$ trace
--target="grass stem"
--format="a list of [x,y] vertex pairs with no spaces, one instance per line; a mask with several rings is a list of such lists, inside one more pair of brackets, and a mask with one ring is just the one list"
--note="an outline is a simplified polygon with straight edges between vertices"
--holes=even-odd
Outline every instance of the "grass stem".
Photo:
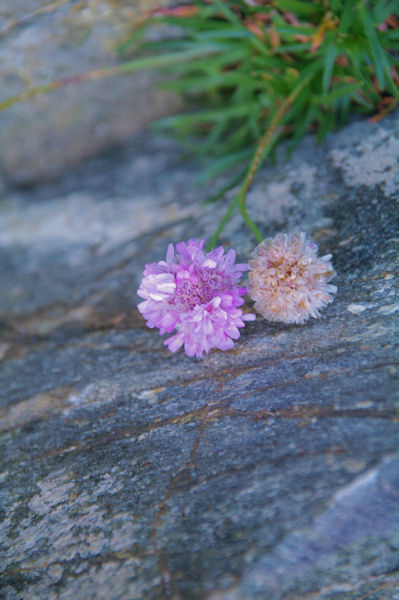
[[275,114],[267,130],[260,139],[245,179],[237,197],[237,202],[242,218],[255,236],[256,240],[260,243],[263,238],[259,230],[247,212],[246,203],[246,197],[248,190],[259,167],[269,152],[274,142],[279,136],[277,128],[283,117],[294,101],[302,89],[309,83],[311,76],[309,75],[301,81],[287,97]]

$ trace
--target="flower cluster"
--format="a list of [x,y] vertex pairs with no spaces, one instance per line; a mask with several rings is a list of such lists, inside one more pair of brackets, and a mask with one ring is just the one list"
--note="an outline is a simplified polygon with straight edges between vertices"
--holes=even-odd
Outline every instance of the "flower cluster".
[[311,316],[316,318],[320,316],[319,310],[334,300],[332,295],[337,291],[337,287],[328,283],[336,274],[330,261],[332,255],[317,256],[318,246],[303,233],[279,234],[274,238],[265,240],[253,251],[253,258],[249,263],[249,292],[251,297],[255,302],[255,309],[268,320],[289,323],[303,323]]
[[[137,306],[150,328],[157,327],[161,334],[176,332],[164,342],[173,353],[183,346],[187,355],[200,357],[212,348],[227,350],[233,347],[240,334],[239,328],[244,327],[245,321],[254,320],[256,315],[250,313],[244,314],[240,307],[244,302],[242,296],[247,293],[247,288],[238,285],[244,271],[248,270],[248,264],[235,264],[236,254],[231,248],[227,253],[220,247],[207,253],[203,250],[204,241],[191,240],[176,245],[176,255],[173,244],[169,244],[166,260],[146,265],[138,293],[144,300]],[[253,258],[249,263],[249,295],[255,302],[255,309],[268,320],[288,323],[303,323],[310,317],[320,317],[320,310],[332,301],[337,287],[328,283],[336,274],[331,263],[331,255],[317,256],[318,246],[303,233],[278,234],[275,238],[264,240],[253,252]]]
[[248,265],[244,264],[235,264],[236,254],[231,248],[226,254],[222,246],[207,253],[203,250],[204,240],[200,242],[192,239],[186,243],[182,242],[176,245],[177,255],[173,244],[169,244],[166,260],[146,265],[138,292],[139,296],[145,300],[137,306],[150,328],[159,327],[160,334],[176,332],[164,342],[173,353],[183,346],[187,355],[200,357],[212,348],[227,350],[234,346],[234,340],[240,336],[239,328],[244,326],[246,321],[256,319],[254,314],[244,314],[240,307],[244,302],[242,296],[248,292],[245,287],[237,285]]

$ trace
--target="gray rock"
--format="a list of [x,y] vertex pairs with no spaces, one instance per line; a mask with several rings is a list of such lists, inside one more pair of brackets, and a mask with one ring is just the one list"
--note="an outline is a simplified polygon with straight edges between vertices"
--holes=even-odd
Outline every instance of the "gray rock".
[[[175,599],[238,600],[387,600],[399,597],[399,458],[397,452],[397,288],[398,112],[377,126],[360,121],[329,137],[324,147],[317,147],[313,138],[306,138],[289,162],[261,170],[249,195],[248,208],[265,236],[298,228],[313,234],[323,253],[332,252],[339,294],[320,319],[298,327],[273,324],[260,319],[248,325],[233,351],[212,353],[201,361],[167,351],[156,331],[147,329],[136,308],[136,291],[145,263],[162,258],[170,241],[210,235],[224,206],[200,204],[209,191],[193,186],[198,165],[181,162],[176,145],[147,135],[134,138],[124,148],[85,164],[55,183],[26,191],[4,191],[0,209],[0,263],[1,533],[0,540],[1,590],[5,600],[60,600],[72,598],[91,600]],[[255,243],[237,216],[223,233],[223,243],[235,247],[244,261]]]
[[[0,152],[0,167],[8,180],[14,183],[25,184],[53,178],[81,160],[120,142],[156,118],[174,111],[181,104],[176,96],[157,87],[158,74],[143,71],[132,74],[69,85],[58,90],[16,104],[0,113],[0,133],[2,141]],[[44,4],[35,0],[5,0],[0,9],[0,50],[2,58],[0,69],[0,102],[33,87],[112,65],[117,63],[116,47],[148,9],[165,2],[150,0],[138,0],[133,3],[108,0],[81,2],[77,0],[62,0]]]

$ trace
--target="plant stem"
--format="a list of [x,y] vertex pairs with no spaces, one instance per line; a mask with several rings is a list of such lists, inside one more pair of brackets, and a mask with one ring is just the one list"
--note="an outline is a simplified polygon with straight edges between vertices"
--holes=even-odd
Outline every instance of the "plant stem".
[[158,56],[143,57],[108,67],[82,73],[31,88],[21,93],[8,98],[0,103],[0,111],[4,110],[16,103],[22,101],[27,100],[37,95],[54,91],[66,85],[102,79],[111,76],[120,75],[137,71],[144,69],[165,67],[176,64],[182,63],[187,60],[205,56],[213,52],[212,48],[206,52],[201,49],[195,49],[184,53],[180,52],[175,52]]
[[393,98],[389,105],[386,108],[376,115],[370,118],[370,122],[372,123],[376,123],[380,120],[388,115],[396,106],[399,102],[399,96],[394,98]]
[[261,163],[270,150],[273,143],[279,134],[277,128],[283,117],[302,89],[309,81],[311,76],[307,75],[287,97],[275,114],[267,130],[261,138],[259,142],[244,182],[238,194],[237,199],[238,204],[242,218],[254,234],[259,244],[263,238],[259,230],[248,214],[246,207],[246,194]]
[[215,232],[209,242],[207,246],[207,251],[213,250],[215,246],[222,231],[228,222],[231,218],[238,202],[238,197],[236,195],[230,203],[228,208],[226,212],[222,218]]

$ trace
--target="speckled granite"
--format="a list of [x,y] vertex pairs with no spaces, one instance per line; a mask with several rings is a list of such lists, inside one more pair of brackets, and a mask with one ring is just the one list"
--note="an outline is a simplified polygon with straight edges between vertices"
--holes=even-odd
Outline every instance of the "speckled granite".
[[[169,241],[210,235],[223,207],[199,205],[207,191],[193,186],[198,165],[183,163],[174,144],[150,136],[136,138],[125,148],[84,165],[54,184],[26,191],[4,190],[0,205],[0,243],[1,547],[1,597],[10,600],[192,600],[385,600],[399,598],[399,472],[396,394],[398,388],[397,321],[398,162],[397,113],[379,125],[359,122],[330,137],[322,148],[307,137],[289,161],[261,171],[249,196],[248,208],[265,236],[298,228],[312,233],[324,252],[332,252],[339,294],[320,319],[301,326],[275,325],[259,319],[247,326],[233,352],[214,352],[202,361],[167,352],[155,330],[147,330],[136,308],[136,290],[144,264],[162,257]],[[227,228],[222,241],[237,248],[241,261],[255,244],[237,217]]]

